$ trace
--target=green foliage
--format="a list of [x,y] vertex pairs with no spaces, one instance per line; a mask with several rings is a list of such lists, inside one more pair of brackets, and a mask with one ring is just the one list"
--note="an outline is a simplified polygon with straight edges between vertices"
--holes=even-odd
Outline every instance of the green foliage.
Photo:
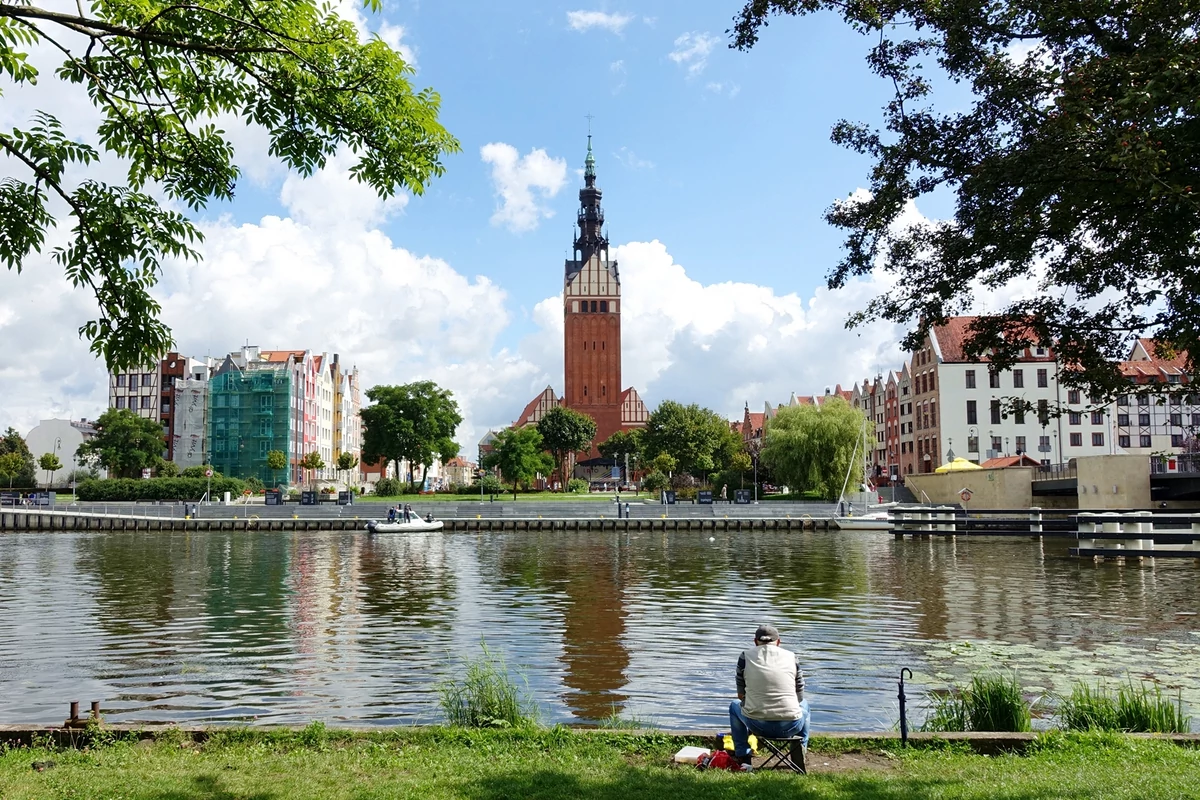
[[1173,702],[1162,694],[1161,687],[1144,683],[1135,688],[1131,679],[1127,685],[1119,686],[1115,695],[1102,684],[1094,688],[1085,683],[1076,683],[1070,696],[1060,701],[1058,714],[1063,727],[1069,730],[1100,730],[1163,733],[1190,732],[1190,720],[1183,712],[1181,696]]
[[729,422],[709,409],[693,404],[686,406],[670,400],[662,402],[650,415],[646,427],[642,430],[641,439],[644,458],[653,461],[658,456],[665,454],[676,459],[676,471],[689,474],[701,481],[710,473],[725,468],[741,447],[741,438],[731,430]]
[[[0,264],[19,271],[28,255],[48,249],[74,286],[94,293],[100,314],[79,330],[111,370],[141,366],[147,354],[165,353],[173,342],[151,291],[166,259],[195,258],[200,232],[183,214],[168,209],[177,204],[199,212],[213,199],[230,200],[240,176],[231,141],[212,121],[225,114],[264,129],[270,137],[270,152],[303,175],[312,175],[342,148],[358,157],[350,173],[385,198],[403,189],[420,195],[429,179],[443,173],[442,155],[458,150],[458,144],[437,121],[440,99],[432,90],[415,91],[409,81],[414,69],[378,37],[361,42],[353,23],[331,6],[303,0],[281,4],[249,4],[228,0],[169,5],[121,0],[109,0],[68,11],[50,10],[25,2],[0,4],[0,72],[16,83],[33,84],[47,79],[82,85],[99,113],[99,149],[81,143],[85,130],[64,131],[58,119],[38,110],[28,126],[0,134],[0,148],[18,174],[0,182]],[[68,165],[98,166],[104,152],[126,169],[126,187],[91,179],[77,183],[67,177]],[[26,55],[35,48],[65,58],[53,76],[40,75]],[[59,223],[58,208],[73,226],[65,246],[46,247],[47,230]],[[163,203],[142,190],[150,187],[166,195]]]
[[[1003,370],[1031,343],[1054,347],[1060,361],[1078,368],[1061,372],[1060,382],[1101,398],[1129,390],[1118,368],[1134,336],[1158,336],[1161,355],[1189,352],[1190,374],[1200,368],[1200,326],[1195,251],[1200,225],[1200,106],[1196,102],[1200,63],[1195,40],[1196,6],[1188,2],[1143,3],[1132,0],[1063,0],[948,3],[917,0],[749,0],[735,20],[733,46],[750,49],[771,14],[834,13],[871,40],[868,64],[895,92],[884,109],[884,130],[844,121],[834,127],[833,141],[872,159],[869,193],[832,205],[825,219],[846,231],[846,258],[829,274],[829,288],[843,287],[856,276],[883,269],[893,288],[851,319],[854,325],[881,320],[917,324],[903,344],[912,351],[922,346],[926,327],[971,306],[979,285],[993,290],[1018,279],[1039,275],[1040,291],[1020,293],[996,318],[980,318],[967,345],[968,358],[985,352]],[[911,223],[910,202],[931,196],[955,198],[953,213],[946,220]],[[946,98],[946,111],[935,110],[934,86],[971,86],[966,105],[957,91]],[[949,80],[932,82],[925,72],[935,62]]]
[[48,473],[52,473],[62,468],[62,463],[55,453],[46,453],[39,457],[38,462],[38,467]]
[[[489,495],[499,493],[503,491],[503,487],[499,480],[492,473],[485,473],[482,479],[483,487],[482,486],[483,493]],[[460,486],[456,488],[455,493],[459,495],[480,495],[481,491],[480,482],[477,478],[472,484]]]
[[952,688],[950,692],[933,696],[931,708],[922,727],[926,731],[1024,732],[1030,731],[1031,712],[1029,703],[1025,701],[1020,685],[1015,676],[985,674],[973,676],[969,685],[963,688]]
[[437,688],[441,708],[449,724],[466,727],[530,727],[537,723],[537,706],[531,701],[511,677],[502,655],[492,651],[481,641],[482,655],[464,663],[462,676],[441,682]]
[[666,475],[656,470],[653,470],[644,474],[641,483],[641,488],[650,493],[657,493],[669,487],[669,481]]
[[264,491],[265,487],[262,481],[258,478],[254,476],[250,476],[244,480],[245,488],[254,494],[262,493]]
[[162,454],[165,447],[165,440],[161,426],[153,420],[141,417],[127,409],[109,409],[94,422],[96,435],[79,446],[76,453],[80,460],[94,459],[114,477],[138,477],[144,469],[154,468],[162,462]]
[[433,381],[422,381],[398,386],[376,386],[366,391],[366,395],[373,405],[362,409],[363,435],[362,458],[370,464],[381,459],[398,463],[402,460],[421,465],[426,472],[436,458],[444,462],[458,455],[458,446],[453,437],[462,418],[451,391],[439,388]]
[[647,719],[635,715],[627,716],[622,715],[616,704],[613,702],[610,714],[606,717],[599,720],[597,724],[598,728],[605,730],[624,730],[628,731],[641,730],[646,730],[657,727],[654,723]]
[[0,441],[0,476],[6,486],[33,487],[35,483],[35,461],[24,440],[14,428],[8,427]]
[[266,465],[274,474],[288,467],[288,459],[286,453],[281,450],[271,450],[267,452],[266,461]]
[[308,452],[300,461],[299,464],[303,469],[310,470],[319,470],[324,469],[326,465],[320,453],[316,451]]
[[205,478],[205,472],[208,470],[213,470],[212,478],[215,480],[224,477],[221,473],[210,465],[206,465],[192,466],[182,470],[179,477],[188,478]]
[[[192,501],[199,500],[205,493],[209,482],[202,478],[177,477],[173,478],[153,478],[145,480],[121,478],[85,481],[77,486],[78,500],[89,502],[103,502],[149,500]],[[247,485],[239,479],[213,477],[211,484],[212,497],[221,497],[227,490],[233,496],[242,495]]]
[[642,447],[642,438],[640,429],[616,431],[596,448],[603,457],[613,459],[619,464],[624,465],[626,456],[632,466],[633,459],[641,457]]
[[375,483],[373,493],[374,494],[381,497],[392,497],[401,495],[404,490],[404,483],[398,479],[390,478],[382,478]]
[[830,398],[818,406],[801,405],[782,408],[767,426],[761,458],[779,483],[787,485],[793,492],[817,491],[825,500],[837,500],[849,474],[849,483],[856,487],[863,479],[863,442],[865,416],[841,398]]
[[572,478],[567,485],[567,490],[572,493],[587,493],[590,487],[588,481],[580,478]]
[[511,482],[514,501],[517,496],[518,486],[523,483],[528,484],[540,473],[547,474],[555,467],[551,457],[545,453],[541,434],[533,427],[505,428],[497,434],[492,444],[494,450],[484,456],[482,466],[486,469],[498,469],[505,480]]
[[348,451],[339,452],[336,462],[336,467],[339,471],[346,472],[355,468],[359,462],[358,458],[352,453]]
[[542,436],[544,445],[554,458],[559,470],[560,481],[566,486],[568,480],[567,473],[567,461],[570,454],[588,449],[596,436],[596,422],[589,416],[560,405],[550,409],[536,425],[537,430]]
[[178,477],[180,473],[178,466],[174,462],[168,461],[164,461],[157,466],[156,475],[158,477]]

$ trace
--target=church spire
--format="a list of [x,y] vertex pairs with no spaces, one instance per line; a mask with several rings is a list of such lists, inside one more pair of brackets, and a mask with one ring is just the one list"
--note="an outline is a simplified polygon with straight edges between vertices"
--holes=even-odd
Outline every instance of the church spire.
[[577,261],[586,261],[596,252],[603,250],[606,256],[608,242],[603,233],[604,213],[601,205],[602,191],[596,184],[595,160],[592,149],[592,136],[589,132],[584,176],[586,185],[579,191],[580,207],[578,214],[579,232],[574,243]]
[[[592,136],[589,132],[588,137],[587,154],[585,160],[585,178],[595,179],[595,161],[592,150],[592,146],[591,142]],[[590,187],[591,183],[588,184]]]

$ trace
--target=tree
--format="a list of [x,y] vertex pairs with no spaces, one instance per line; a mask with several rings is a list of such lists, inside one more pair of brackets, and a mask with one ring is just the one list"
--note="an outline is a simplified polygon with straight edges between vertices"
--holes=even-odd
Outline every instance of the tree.
[[856,487],[862,480],[865,461],[863,440],[866,417],[842,398],[832,398],[818,406],[803,405],[781,408],[767,427],[761,459],[773,472],[777,480],[789,486],[793,492],[817,491],[826,500],[837,500],[847,480]]
[[[315,471],[324,469],[326,465],[320,453],[316,451],[312,451],[307,454],[300,460],[299,465],[302,468],[309,471]],[[310,473],[310,485],[315,485],[316,477]]]
[[49,487],[52,483],[52,474],[63,467],[63,465],[55,453],[46,453],[38,458],[38,464],[41,469],[46,472],[46,485]]
[[[870,194],[832,205],[825,219],[847,232],[847,255],[827,277],[831,289],[882,266],[893,288],[850,319],[851,326],[882,319],[911,325],[905,346],[919,348],[929,327],[970,308],[973,295],[1004,286],[1017,277],[1037,276],[1038,290],[1005,306],[1001,314],[976,320],[966,348],[969,359],[984,353],[1005,369],[1028,343],[1054,348],[1067,369],[1060,380],[1100,398],[1129,390],[1115,363],[1126,357],[1134,336],[1156,336],[1162,357],[1187,350],[1192,373],[1200,366],[1200,276],[1196,255],[1200,225],[1200,106],[1196,102],[1200,58],[1195,31],[1200,19],[1195,3],[1128,0],[1063,0],[936,3],[920,0],[749,0],[735,20],[731,47],[749,50],[772,14],[838,13],[854,28],[878,41],[867,59],[873,71],[893,85],[896,94],[884,109],[884,132],[866,125],[838,122],[832,140],[872,158]],[[933,85],[922,68],[935,61],[950,79],[975,91],[969,106],[956,96],[945,113],[933,110]],[[955,198],[953,219],[912,225],[905,217],[909,202],[935,193]]]
[[[598,445],[597,449],[603,457],[613,459],[617,464],[626,465],[631,461],[635,461],[640,456],[642,448],[640,428],[631,430],[620,430],[614,433],[607,439]],[[629,481],[629,475],[625,474],[625,480]]]
[[451,392],[440,388],[433,381],[422,381],[399,386],[374,386],[365,393],[373,404],[359,412],[363,422],[363,458],[371,464],[381,459],[395,462],[396,474],[400,475],[399,460],[407,460],[410,465],[410,489],[412,482],[411,470],[419,463],[423,468],[422,483],[435,458],[445,461],[458,455],[458,446],[454,439],[455,432],[462,419]]
[[[0,2],[0,72],[16,83],[32,84],[44,79],[26,58],[34,46],[63,53],[64,61],[53,78],[82,86],[102,117],[96,135],[98,148],[84,142],[85,130],[65,130],[51,114],[38,110],[27,127],[0,134],[0,151],[26,175],[0,183],[0,263],[20,271],[24,258],[42,249],[47,228],[56,225],[60,206],[73,225],[70,243],[51,251],[73,285],[95,293],[100,315],[79,329],[111,370],[138,366],[147,353],[165,353],[172,345],[170,332],[159,318],[160,306],[148,292],[157,280],[163,258],[195,258],[200,233],[175,205],[199,212],[213,199],[230,200],[240,174],[230,139],[211,120],[222,113],[267,130],[271,153],[305,176],[321,168],[329,156],[345,148],[358,157],[351,174],[385,198],[403,189],[420,195],[429,179],[444,172],[441,157],[460,148],[437,121],[440,99],[432,90],[414,91],[409,81],[414,69],[377,37],[361,42],[352,23],[337,14],[334,6],[306,0],[272,4],[209,0],[193,3],[140,3],[118,0],[65,11],[22,2]],[[67,169],[72,164],[88,166],[100,161],[103,150],[127,168],[126,185],[111,185],[89,178],[77,183]],[[380,0],[368,0],[369,9],[380,11]],[[166,195],[163,204],[145,190]]]
[[591,417],[564,406],[556,406],[548,411],[536,425],[537,430],[542,436],[544,445],[550,452],[558,466],[560,481],[564,492],[568,489],[567,461],[572,454],[589,448],[595,437],[597,428],[595,422]]
[[177,477],[179,474],[179,468],[173,461],[162,461],[159,465],[156,471],[156,477]]
[[14,481],[18,479],[23,473],[26,465],[24,459],[20,454],[14,453],[5,453],[0,456],[0,480],[4,481],[11,490]]
[[24,487],[33,487],[36,480],[35,476],[36,466],[33,456],[24,440],[14,428],[8,427],[0,441],[0,457],[7,456],[15,456],[6,460],[3,473],[10,487],[15,484]]
[[208,478],[205,472],[212,471],[212,479],[220,479],[224,477],[222,473],[209,464],[188,467],[182,470],[179,477],[190,478]]
[[266,466],[272,471],[273,477],[273,482],[278,486],[278,472],[287,468],[288,464],[287,454],[281,450],[271,450],[267,452],[266,461]]
[[553,459],[544,451],[544,444],[542,436],[535,427],[521,427],[502,430],[496,436],[492,444],[493,450],[484,456],[482,466],[486,469],[498,468],[504,479],[512,482],[513,497],[515,502],[519,483],[530,483],[539,473],[549,473],[554,467]]
[[[341,451],[336,460],[336,468],[341,472],[348,472],[358,465],[359,459],[352,453],[348,451]],[[350,488],[348,479],[346,482],[348,492]]]
[[665,453],[676,459],[678,471],[702,479],[710,473],[723,468],[741,447],[741,438],[733,433],[728,422],[711,410],[694,404],[686,406],[674,401],[664,401],[650,415],[646,426],[641,435],[644,456],[651,461],[658,455]]
[[140,478],[143,470],[153,468],[163,461],[162,456],[165,446],[165,438],[160,424],[153,420],[141,417],[127,409],[109,409],[95,421],[96,435],[79,446],[76,455],[80,461],[93,458],[114,477]]

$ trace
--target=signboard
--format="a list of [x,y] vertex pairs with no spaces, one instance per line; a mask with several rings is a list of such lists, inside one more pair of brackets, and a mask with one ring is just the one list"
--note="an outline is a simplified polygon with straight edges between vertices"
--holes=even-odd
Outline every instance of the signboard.
[[264,501],[266,506],[278,506],[283,505],[283,494],[281,490],[267,490],[264,495]]
[[339,491],[338,493],[337,504],[344,506],[353,504],[354,493],[349,491]]
[[151,470],[147,468],[143,468],[141,472],[141,476],[143,480],[148,480],[151,476]]
[[204,473],[206,478],[211,478],[213,475],[213,471],[210,467],[209,469],[206,469]]
[[751,490],[739,489],[734,492],[735,497],[734,502],[737,504],[751,504]]
[[317,505],[319,501],[318,498],[318,493],[315,491],[301,491],[301,505]]
[[0,491],[0,505],[15,506],[21,504],[21,496],[20,492],[14,491]]
[[713,494],[711,490],[702,490],[697,492],[697,504],[713,504]]
[[670,505],[676,503],[676,492],[673,490],[663,490],[663,503]]
[[960,491],[959,495],[963,503],[969,502],[972,496],[972,491],[968,488],[964,488]]
[[54,506],[56,501],[56,492],[49,491],[47,492],[37,492],[33,503],[38,506]]

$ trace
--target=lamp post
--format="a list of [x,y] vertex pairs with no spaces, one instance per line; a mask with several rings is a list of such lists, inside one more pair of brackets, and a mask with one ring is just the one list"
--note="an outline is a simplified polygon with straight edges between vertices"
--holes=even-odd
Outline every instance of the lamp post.
[[[47,494],[52,487],[53,477],[57,470],[47,470]],[[52,453],[57,461],[57,455],[61,448],[61,437],[56,437]]]

